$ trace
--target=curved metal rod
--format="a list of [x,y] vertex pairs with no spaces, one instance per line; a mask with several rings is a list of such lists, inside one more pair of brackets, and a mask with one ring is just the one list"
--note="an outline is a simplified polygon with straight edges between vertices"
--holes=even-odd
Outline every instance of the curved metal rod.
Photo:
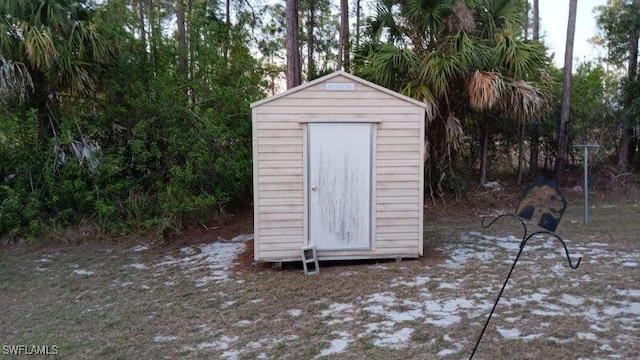
[[481,226],[486,229],[493,225],[496,222],[500,219],[506,216],[512,217],[517,219],[521,224],[523,228],[524,233],[522,238],[520,247],[522,248],[524,246],[525,240],[527,237],[527,229],[525,224],[523,220],[519,217],[515,215],[510,213],[506,213],[506,214],[499,215],[499,216],[492,220],[489,224],[485,225],[484,223],[486,217],[483,216]]
[[525,240],[525,244],[532,236],[539,234],[547,234],[552,236],[559,240],[562,245],[564,249],[567,260],[570,268],[574,270],[578,268],[581,262],[582,258],[583,257],[579,257],[575,265],[574,266],[571,258],[566,244],[564,240],[558,235],[554,233],[547,231],[537,231],[528,236]]
[[[562,238],[556,234],[548,231],[537,231],[528,236],[523,237],[521,245],[517,255],[511,267],[500,291],[496,299],[489,315],[485,322],[481,332],[477,340],[469,359],[473,359],[483,336],[501,297],[504,291],[516,265],[523,251],[527,241],[537,234],[547,234],[553,236],[560,241],[564,249],[570,268],[576,270],[581,263],[582,257],[579,257],[574,267],[566,245],[566,244]],[[484,227],[484,217],[483,220],[483,227],[486,228],[488,227],[500,218],[504,216],[509,215],[516,217],[515,215],[508,214],[504,214],[495,219],[488,225]],[[526,226],[522,220],[518,218],[521,222],[525,230],[525,236],[527,231]]]

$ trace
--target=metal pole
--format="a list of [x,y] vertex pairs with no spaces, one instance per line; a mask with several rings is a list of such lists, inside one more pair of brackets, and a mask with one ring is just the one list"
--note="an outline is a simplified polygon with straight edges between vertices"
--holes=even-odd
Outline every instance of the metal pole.
[[584,145],[584,168],[583,172],[584,182],[584,190],[583,188],[584,194],[584,225],[588,224],[588,147]]
[[583,182],[584,204],[584,225],[588,224],[588,207],[589,209],[588,202],[588,157],[589,153],[588,149],[591,147],[595,148],[600,146],[593,144],[581,144],[577,145],[574,145],[574,147],[582,147],[584,150],[584,159]]

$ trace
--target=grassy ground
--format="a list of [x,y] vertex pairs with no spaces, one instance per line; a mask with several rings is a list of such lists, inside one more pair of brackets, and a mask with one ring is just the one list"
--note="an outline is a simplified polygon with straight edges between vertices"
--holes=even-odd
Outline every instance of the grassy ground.
[[[142,242],[125,246],[91,242],[80,246],[2,246],[0,256],[0,357],[8,358],[5,345],[56,346],[60,358],[87,359],[183,358],[196,359],[356,359],[467,358],[518,249],[521,227],[514,219],[505,219],[488,229],[481,228],[479,215],[508,209],[495,208],[485,209],[450,205],[427,209],[425,228],[425,257],[418,260],[322,264],[319,276],[305,276],[297,263],[277,272],[265,264],[253,270],[247,261],[230,268],[230,261],[243,249],[250,251],[250,241],[222,242],[202,237],[202,243],[170,248]],[[573,257],[583,256],[580,268],[571,271],[559,243],[547,236],[533,238],[528,244],[474,358],[481,359],[553,359],[640,358],[640,251],[638,244],[640,205],[625,199],[592,198],[591,221],[588,227],[582,224],[582,204],[576,194],[557,231],[565,240]]]

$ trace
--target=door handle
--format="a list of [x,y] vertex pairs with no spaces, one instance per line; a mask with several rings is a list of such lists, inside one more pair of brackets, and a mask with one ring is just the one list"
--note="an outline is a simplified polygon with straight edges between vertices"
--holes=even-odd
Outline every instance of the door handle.
[[313,188],[312,186],[312,191],[317,191],[318,189],[315,185]]

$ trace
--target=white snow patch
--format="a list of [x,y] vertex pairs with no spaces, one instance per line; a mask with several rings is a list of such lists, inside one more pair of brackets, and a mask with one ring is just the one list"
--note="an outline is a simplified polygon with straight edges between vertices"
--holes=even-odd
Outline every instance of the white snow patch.
[[84,276],[88,276],[94,274],[94,272],[93,271],[89,271],[81,269],[75,269],[73,272],[74,274]]
[[245,242],[254,239],[254,234],[243,234],[235,236],[231,240],[231,242]]
[[156,335],[153,339],[154,342],[159,343],[174,341],[178,339],[178,337],[176,336],[160,335]]
[[592,330],[599,332],[603,332],[611,330],[607,327],[602,327],[596,324],[591,324],[589,328]]
[[394,332],[379,334],[379,338],[374,340],[374,345],[381,347],[386,347],[394,349],[400,349],[406,346],[406,343],[409,339],[413,329],[406,327]]
[[421,275],[416,277],[413,280],[409,281],[400,281],[396,279],[393,284],[392,286],[398,286],[402,285],[404,286],[413,287],[422,286],[426,284],[430,279],[427,275]]
[[633,262],[627,261],[628,262],[624,262],[620,265],[627,267],[637,267],[638,265],[638,263],[637,262]]
[[198,253],[198,252],[195,248],[191,247],[182,247],[180,250],[181,253],[188,255],[193,255]]
[[605,308],[603,312],[607,315],[614,316],[618,316],[622,314],[632,314],[640,317],[640,302],[624,302],[619,302],[618,306],[612,306]]
[[551,336],[553,337],[548,337],[548,340],[552,341],[558,344],[565,344],[573,342],[575,340],[572,338],[568,338],[562,339],[555,337]]
[[334,303],[329,306],[329,309],[321,311],[321,316],[326,317],[330,315],[334,316],[337,313],[342,313],[347,311],[352,312],[354,308],[355,307],[351,304],[347,303]]
[[560,301],[565,304],[575,306],[581,306],[584,301],[583,297],[579,297],[567,294],[562,294]]
[[460,314],[462,309],[471,310],[476,308],[475,303],[469,300],[461,298],[451,299],[441,301],[426,301],[424,304],[426,308],[425,313],[426,313],[432,316],[425,319],[425,322],[431,324],[442,327],[446,327],[457,323],[461,321],[461,317]]
[[640,289],[625,289],[623,290],[616,290],[616,293],[619,295],[623,296],[640,297]]
[[142,270],[147,269],[147,266],[143,264],[139,263],[133,263],[126,266],[139,270]]
[[396,299],[395,294],[394,294],[390,292],[385,292],[383,293],[375,293],[369,296],[367,300],[365,300],[365,303],[376,303],[391,304],[395,303]]
[[234,242],[220,242],[198,245],[199,251],[192,247],[183,247],[180,252],[188,256],[177,259],[170,256],[166,257],[163,261],[153,266],[159,267],[174,266],[178,265],[187,268],[206,268],[211,270],[211,274],[203,277],[196,280],[196,286],[200,287],[212,282],[220,282],[228,279],[229,275],[229,271],[238,255],[246,248],[246,243],[239,241]]
[[221,350],[223,351],[228,349],[231,342],[237,341],[237,337],[231,338],[223,334],[218,340],[211,342],[205,342],[201,343],[196,346],[197,350],[209,349],[216,350]]
[[221,308],[228,308],[235,304],[238,301],[234,300],[230,300],[232,301],[227,301],[223,303],[222,302]]
[[[451,343],[455,342],[453,345],[454,348],[444,349],[438,352],[436,356],[445,356],[454,354],[459,352],[463,349],[463,345],[459,342],[458,342],[453,339],[447,334],[445,334],[442,338],[445,342]],[[433,338],[432,343],[434,343],[437,341]]]
[[441,283],[438,285],[438,289],[456,289],[459,287],[453,284],[445,283]]
[[542,334],[529,334],[531,335],[522,336],[520,330],[516,328],[509,329],[498,326],[497,330],[503,338],[511,340],[532,340],[538,338],[542,336]]
[[588,340],[592,341],[596,341],[598,338],[595,334],[591,333],[589,333],[577,332],[576,335],[578,339]]
[[358,337],[361,337],[370,334],[376,333],[380,331],[389,331],[395,326],[395,322],[385,320],[380,322],[374,323],[364,324],[365,329],[365,333],[358,335]]
[[316,358],[330,355],[343,352],[349,343],[349,339],[350,335],[345,332],[333,332],[333,334],[339,336],[339,338],[331,340],[329,348],[323,349],[320,353]]
[[291,309],[287,311],[287,313],[289,316],[296,317],[300,316],[302,314],[302,310],[300,309]]
[[238,359],[240,354],[241,354],[241,351],[237,350],[233,350],[231,351],[225,351],[221,356],[222,360],[223,359],[235,360]]
[[38,262],[45,263],[53,261],[51,259],[51,255],[43,255],[45,256],[41,259],[35,261]]
[[609,247],[609,244],[605,243],[592,242],[588,245],[599,247]]
[[149,247],[145,245],[135,245],[131,250],[135,252],[137,252],[144,251],[149,249]]

